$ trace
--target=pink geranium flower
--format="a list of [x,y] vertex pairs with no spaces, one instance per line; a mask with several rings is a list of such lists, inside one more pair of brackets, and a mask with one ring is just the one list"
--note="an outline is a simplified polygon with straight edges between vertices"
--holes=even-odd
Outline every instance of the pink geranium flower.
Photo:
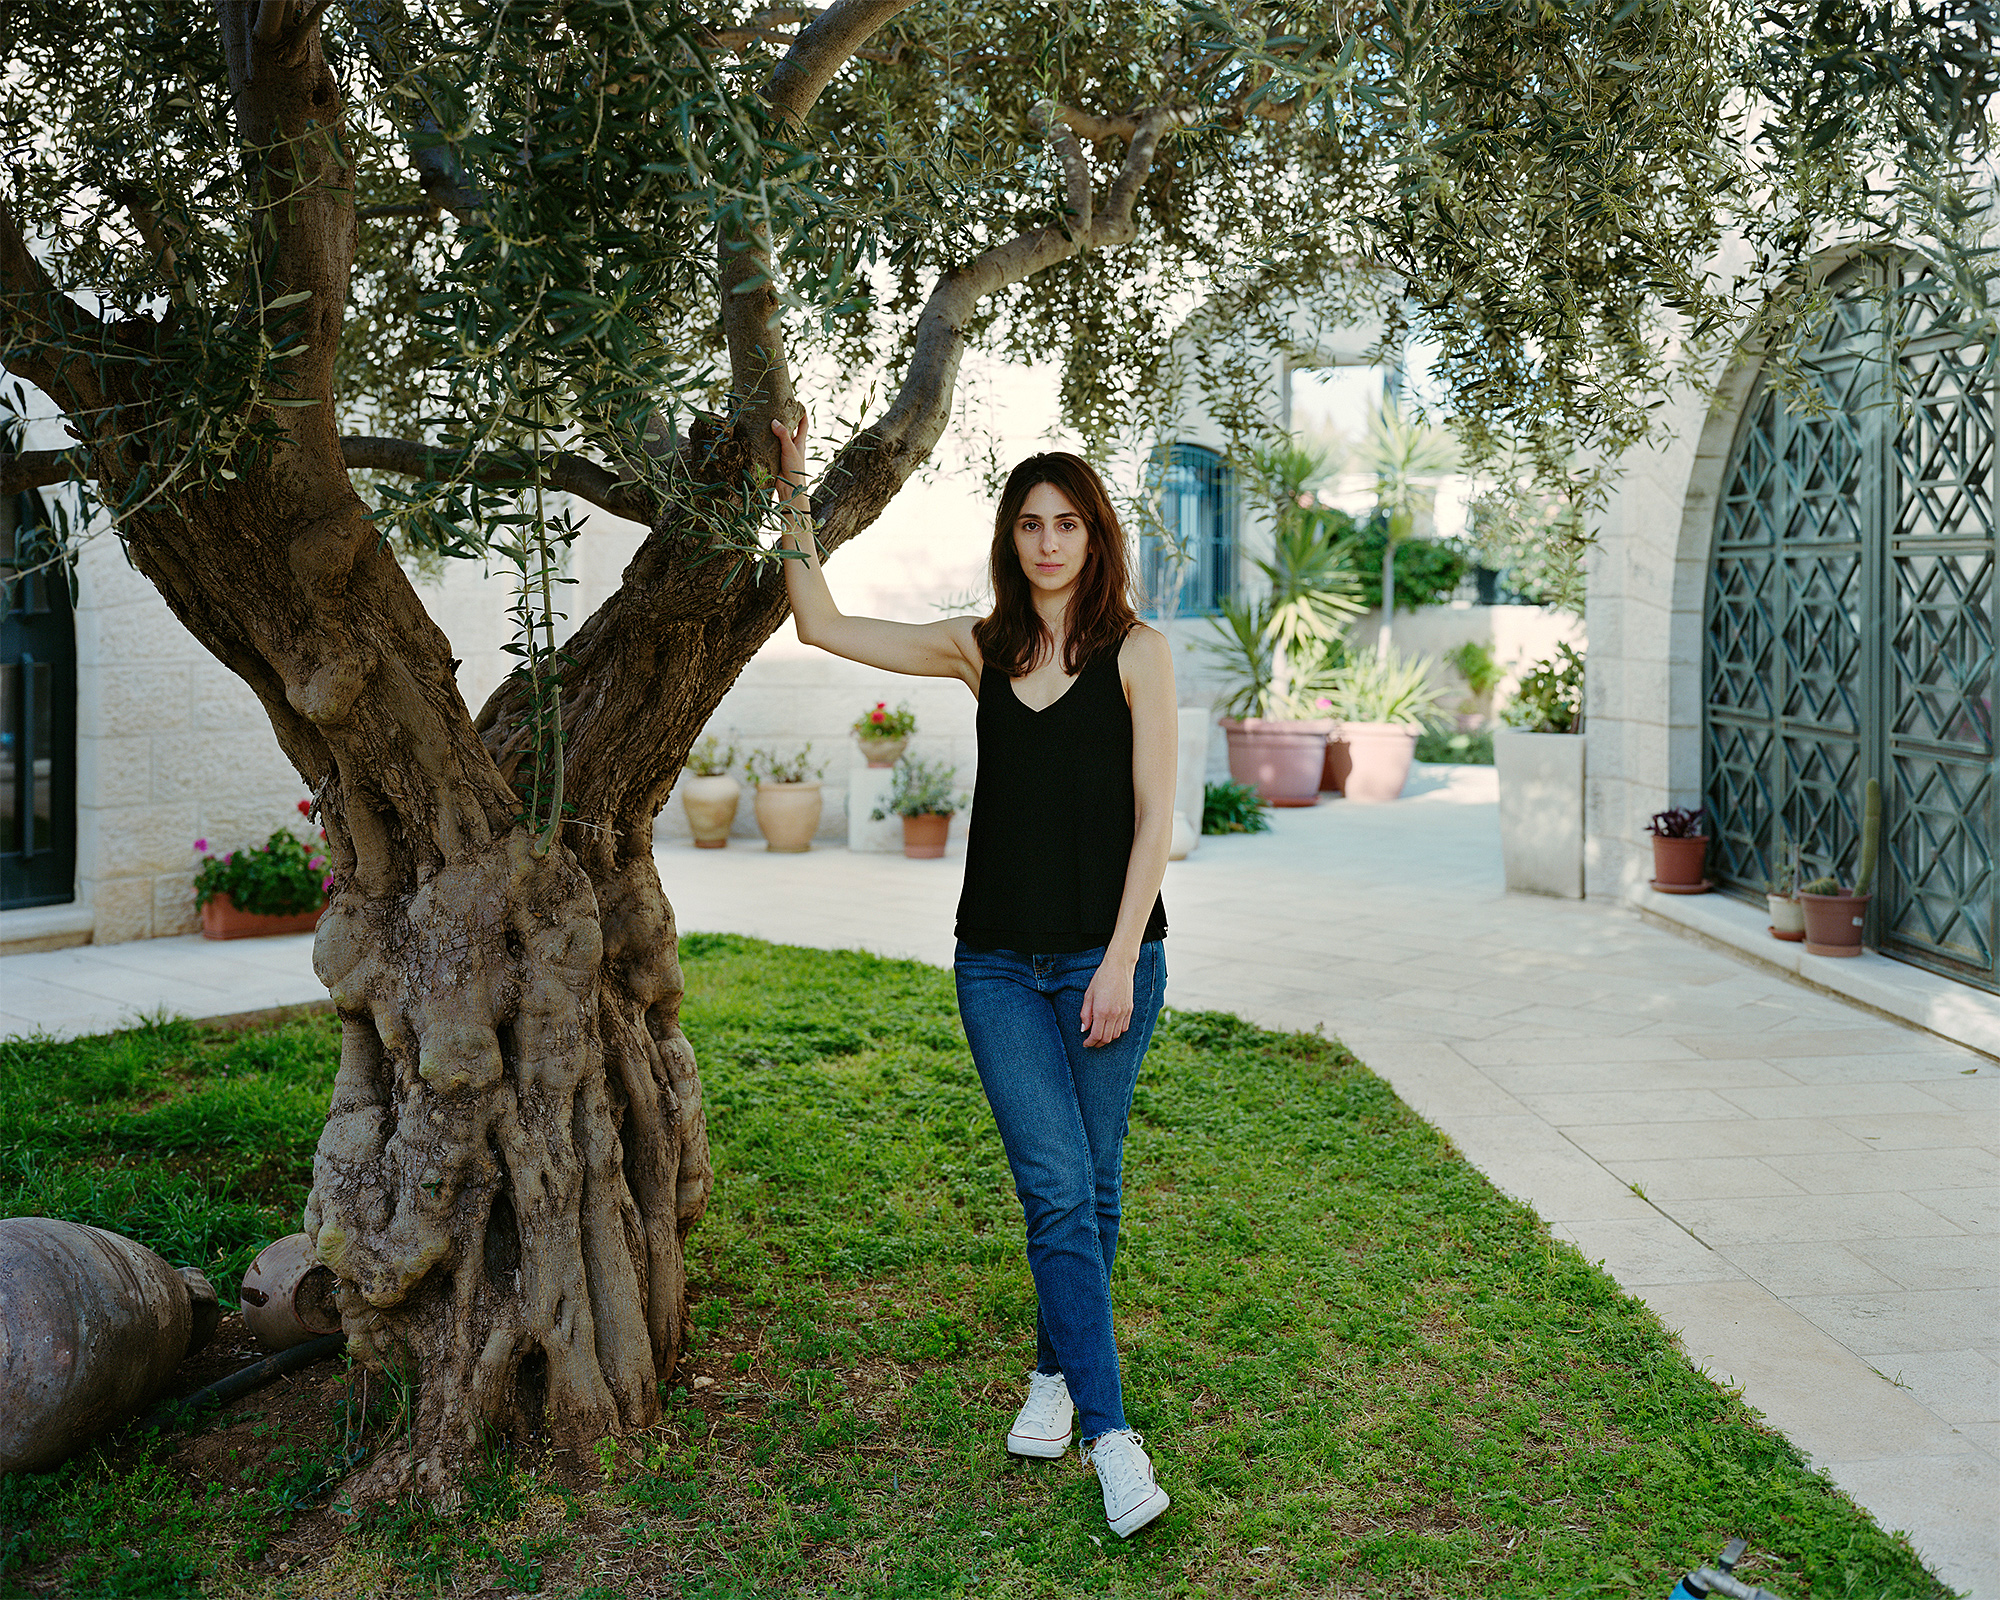
[[208,841],[204,838],[195,840],[193,848],[197,852],[205,852],[208,848]]

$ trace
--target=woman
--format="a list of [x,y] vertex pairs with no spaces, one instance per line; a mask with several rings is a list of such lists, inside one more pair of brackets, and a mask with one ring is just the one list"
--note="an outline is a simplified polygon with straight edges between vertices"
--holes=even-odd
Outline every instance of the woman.
[[991,553],[994,612],[918,625],[842,615],[824,581],[803,497],[805,420],[790,431],[776,421],[787,515],[781,545],[797,635],[806,643],[888,671],[961,679],[978,699],[979,760],[957,932],[956,981],[963,1026],[1009,1159],[1027,1225],[1027,1252],[1038,1295],[1037,1365],[1006,1445],[1016,1455],[1057,1459],[1067,1450],[1078,1412],[1084,1458],[1096,1468],[1109,1525],[1123,1538],[1157,1517],[1170,1503],[1124,1414],[1108,1287],[1119,1230],[1122,1144],[1138,1068],[1151,1037],[1164,991],[1162,884],[1170,840],[1177,728],[1171,654],[1164,636],[1140,623],[1128,600],[1123,535],[1097,473],[1073,454],[1037,454],[1015,468],[1000,498]]

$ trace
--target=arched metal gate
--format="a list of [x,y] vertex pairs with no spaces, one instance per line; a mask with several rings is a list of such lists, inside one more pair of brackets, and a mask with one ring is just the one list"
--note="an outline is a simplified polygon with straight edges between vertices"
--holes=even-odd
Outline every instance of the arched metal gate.
[[1780,837],[1802,843],[1809,877],[1828,871],[1851,883],[1857,862],[1864,780],[1880,778],[1884,805],[1881,862],[1867,940],[1884,952],[1990,989],[2000,989],[2000,767],[1996,767],[1995,700],[2000,697],[1994,504],[1995,396],[1984,343],[1969,344],[1907,269],[1871,264],[1847,278],[1808,366],[1825,403],[1822,415],[1795,414],[1761,381],[1740,425],[1716,521],[1705,626],[1704,791],[1712,822],[1711,871],[1723,889],[1760,896],[1775,867]]

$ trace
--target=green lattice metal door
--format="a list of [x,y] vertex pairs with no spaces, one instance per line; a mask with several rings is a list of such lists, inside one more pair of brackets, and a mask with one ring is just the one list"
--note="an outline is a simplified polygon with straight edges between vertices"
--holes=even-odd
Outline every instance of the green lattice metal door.
[[1713,820],[1712,873],[1726,890],[1761,896],[1782,836],[1803,843],[1809,876],[1828,871],[1851,882],[1858,857],[1860,801],[1867,776],[1881,779],[1885,808],[1881,868],[1867,937],[1882,951],[1988,988],[2000,989],[2000,771],[1996,770],[1994,707],[2000,676],[1996,652],[1995,393],[1985,367],[1988,351],[1946,325],[1932,299],[1901,282],[1884,310],[1885,267],[1870,267],[1849,280],[1810,364],[1825,407],[1819,416],[1791,413],[1775,391],[1759,385],[1740,426],[1717,518],[1706,614],[1704,751],[1705,803]]

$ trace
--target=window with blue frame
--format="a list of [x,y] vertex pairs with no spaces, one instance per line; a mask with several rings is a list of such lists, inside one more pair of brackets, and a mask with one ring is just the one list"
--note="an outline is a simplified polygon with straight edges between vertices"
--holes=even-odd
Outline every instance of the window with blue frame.
[[1148,533],[1141,538],[1140,569],[1147,614],[1157,616],[1178,567],[1180,582],[1178,604],[1169,609],[1183,616],[1213,616],[1234,593],[1237,543],[1235,482],[1228,462],[1216,452],[1194,444],[1176,443],[1165,448],[1156,464],[1163,475],[1159,513],[1169,536]]

